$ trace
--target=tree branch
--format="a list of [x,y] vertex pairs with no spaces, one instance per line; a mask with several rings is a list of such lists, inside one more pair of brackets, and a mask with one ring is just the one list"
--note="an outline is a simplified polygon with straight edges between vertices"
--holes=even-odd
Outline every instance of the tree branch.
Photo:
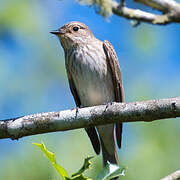
[[118,3],[115,1],[111,1],[112,12],[117,15],[120,16],[127,18],[127,19],[131,19],[144,22],[163,25],[168,24],[173,22],[180,23],[180,4],[176,2],[173,0],[134,0],[134,1],[145,4],[146,5],[158,10],[162,12],[164,14],[160,15],[159,15],[147,12],[137,9],[128,8],[124,6],[122,6]]
[[136,2],[143,3],[145,5],[153,8],[163,12],[165,13],[171,11],[172,9],[176,9],[178,11],[179,8],[180,10],[180,4],[173,0],[147,0],[149,1],[145,0],[133,0]]
[[116,122],[128,122],[145,121],[147,122],[162,119],[169,118],[173,118],[180,117],[180,97],[176,97],[178,98],[165,99],[145,101],[141,102],[125,103],[112,103],[107,105],[103,105],[91,107],[69,110],[62,111],[56,112],[52,112],[42,113],[15,118],[7,120],[0,120],[0,139],[6,138],[17,139],[26,136],[44,133],[69,130],[94,126],[113,123]]
[[169,175],[161,179],[162,180],[179,180],[180,178],[180,170],[178,170]]

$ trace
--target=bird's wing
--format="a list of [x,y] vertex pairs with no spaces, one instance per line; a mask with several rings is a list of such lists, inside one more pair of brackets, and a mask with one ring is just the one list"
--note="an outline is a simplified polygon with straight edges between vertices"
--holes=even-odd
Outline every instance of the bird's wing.
[[[90,128],[85,128],[86,131],[90,139],[95,152],[97,153],[95,154],[99,154],[100,152],[100,143],[95,127],[88,127]],[[69,83],[70,89],[75,101],[77,107],[80,107],[81,106],[81,102],[76,89],[73,79],[70,72],[66,66],[67,72],[67,74]]]
[[[108,66],[109,65],[111,70],[113,83],[114,87],[115,99],[116,102],[124,102],[124,92],[122,82],[122,80],[120,68],[117,56],[113,47],[106,39],[103,44],[103,46],[105,53],[107,57]],[[119,148],[121,147],[122,131],[122,123],[117,123],[116,126],[116,135],[117,143]]]
[[67,74],[69,83],[70,89],[75,101],[77,107],[80,107],[81,105],[80,99],[77,92],[76,88],[74,84],[74,82],[69,70],[66,68],[67,70]]

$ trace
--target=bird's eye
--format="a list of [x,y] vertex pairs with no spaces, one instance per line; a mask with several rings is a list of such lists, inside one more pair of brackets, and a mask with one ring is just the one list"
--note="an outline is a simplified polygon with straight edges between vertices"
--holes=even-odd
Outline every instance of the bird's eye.
[[73,31],[78,31],[79,29],[79,27],[75,26],[74,28],[73,26]]

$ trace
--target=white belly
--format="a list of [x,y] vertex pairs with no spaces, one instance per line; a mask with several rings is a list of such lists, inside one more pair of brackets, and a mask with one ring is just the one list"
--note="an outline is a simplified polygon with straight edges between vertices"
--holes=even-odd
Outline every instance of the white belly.
[[81,71],[80,69],[79,71],[74,65],[74,70],[71,72],[78,95],[80,99],[82,107],[83,106],[90,106],[103,104],[109,102],[115,101],[113,84],[112,80],[111,73],[109,66],[107,64],[106,57],[104,53],[104,51],[98,58],[98,60],[93,60],[96,59],[88,56],[83,56],[83,57],[79,54],[78,53],[78,58],[75,60],[78,66],[80,66]]

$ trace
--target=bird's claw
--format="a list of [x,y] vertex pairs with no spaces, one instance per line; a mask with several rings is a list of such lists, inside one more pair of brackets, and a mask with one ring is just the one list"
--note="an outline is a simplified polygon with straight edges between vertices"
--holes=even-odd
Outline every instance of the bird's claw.
[[111,104],[112,106],[113,102],[109,102],[105,104],[106,106],[104,111],[105,113],[107,109]]

